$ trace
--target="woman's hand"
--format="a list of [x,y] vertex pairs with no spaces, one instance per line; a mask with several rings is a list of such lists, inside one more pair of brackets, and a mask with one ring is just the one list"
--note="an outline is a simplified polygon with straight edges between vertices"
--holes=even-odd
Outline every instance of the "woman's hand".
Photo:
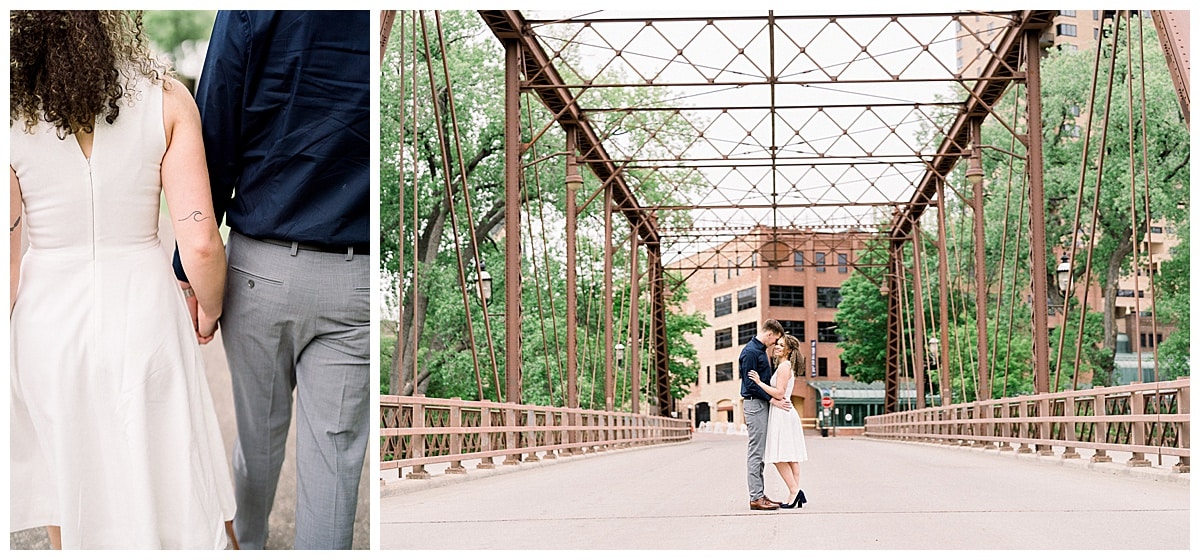
[[748,373],[748,378],[752,381],[756,383],[761,383],[761,381],[758,372],[755,370],[750,370]]
[[217,317],[209,317],[203,307],[198,307],[197,316],[197,328],[196,332],[199,344],[204,345],[212,340],[218,327],[217,321]]

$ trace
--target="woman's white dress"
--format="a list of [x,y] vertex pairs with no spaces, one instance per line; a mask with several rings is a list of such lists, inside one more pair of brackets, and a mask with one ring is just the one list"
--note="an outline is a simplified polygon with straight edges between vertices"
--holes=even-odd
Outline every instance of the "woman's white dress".
[[226,452],[186,304],[158,235],[161,185],[160,166],[166,149],[162,86],[140,78],[132,101],[126,95],[114,125],[98,118],[91,157],[86,159],[74,135],[61,140],[52,126],[44,122],[29,135],[20,120],[10,126],[10,163],[20,180],[29,248],[22,260],[19,292],[10,320],[10,531],[59,524],[64,548],[225,548],[224,520],[232,519],[235,507]]
[[[793,462],[802,462],[808,459],[800,416],[794,408],[790,410],[784,410],[772,405],[769,412],[766,436],[766,448],[764,454],[764,463]],[[795,376],[788,374],[789,379],[786,386],[785,395],[791,395],[795,381]],[[782,368],[777,369],[777,376]]]

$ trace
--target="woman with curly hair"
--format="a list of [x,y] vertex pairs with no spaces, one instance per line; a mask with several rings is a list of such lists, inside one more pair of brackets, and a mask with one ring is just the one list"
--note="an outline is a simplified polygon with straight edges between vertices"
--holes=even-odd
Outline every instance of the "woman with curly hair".
[[[212,339],[221,312],[226,262],[213,211],[197,109],[189,93],[149,53],[139,14],[114,11],[10,11],[10,297],[10,507],[11,531],[46,525],[53,548],[225,548],[234,501],[226,452],[207,384],[199,344]],[[160,194],[165,194],[182,260],[190,276],[193,295],[181,292],[158,236]],[[22,254],[22,232],[28,236],[28,249]]]

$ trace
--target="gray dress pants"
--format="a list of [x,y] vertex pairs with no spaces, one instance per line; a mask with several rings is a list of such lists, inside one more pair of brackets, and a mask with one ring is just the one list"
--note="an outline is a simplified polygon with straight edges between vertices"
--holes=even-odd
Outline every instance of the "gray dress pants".
[[267,541],[268,523],[284,456],[295,391],[297,480],[295,549],[350,549],[359,485],[369,434],[370,371],[369,364],[369,258],[365,255],[317,252],[260,241],[232,232],[228,242],[228,270],[224,311],[220,323],[232,380],[237,426],[233,459],[237,512],[233,524],[242,549],[262,549]]
[[763,474],[764,466],[764,457],[769,409],[769,403],[758,399],[745,398],[743,402],[743,408],[748,434],[747,459],[747,478],[750,500],[753,501],[765,495]]

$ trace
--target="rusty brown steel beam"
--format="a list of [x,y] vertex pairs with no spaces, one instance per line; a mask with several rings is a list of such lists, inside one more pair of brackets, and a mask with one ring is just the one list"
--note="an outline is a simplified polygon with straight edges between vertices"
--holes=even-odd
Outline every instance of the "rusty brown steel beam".
[[[595,18],[587,17],[554,19],[556,20],[534,19],[526,20],[532,26],[541,26],[555,24],[585,24],[614,23],[648,23],[697,22],[767,21],[770,16],[763,14],[762,15],[696,16],[682,16],[643,18]],[[923,12],[901,13],[847,14],[775,14],[773,19],[781,21],[804,20],[833,21],[840,19],[875,19],[896,17],[913,18],[956,18],[977,13],[973,11],[959,11],[955,12]],[[1010,13],[1016,18],[1015,12],[986,12],[989,16],[1002,17]]]
[[[770,105],[736,106],[713,105],[715,106],[698,106],[676,107],[665,106],[653,107],[594,107],[581,109],[584,114],[617,113],[629,113],[666,112],[680,114],[686,112],[701,112],[714,111],[723,113],[741,111],[768,111],[772,109]],[[944,102],[923,101],[919,102],[883,102],[861,103],[837,103],[813,105],[803,104],[794,105],[788,104],[775,105],[774,110],[811,109],[820,109],[824,110],[858,108],[867,109],[909,107],[915,108],[922,107],[934,107],[961,106],[964,102]],[[639,87],[645,87],[644,83]]]
[[914,370],[914,383],[916,395],[916,407],[920,409],[926,407],[925,394],[925,359],[924,350],[926,342],[924,319],[922,278],[922,240],[919,222],[913,232],[913,256],[914,312],[913,316],[914,340],[913,346],[915,363]]
[[902,254],[897,255],[903,245],[894,244],[889,248],[888,272],[884,283],[888,289],[886,294],[888,306],[885,358],[887,366],[885,372],[885,388],[884,409],[885,413],[897,412],[899,408],[899,384],[904,361],[901,349],[901,312],[899,293],[901,286],[899,279],[900,270],[903,260]]
[[603,257],[604,309],[604,367],[605,377],[604,382],[605,410],[613,413],[615,402],[615,380],[613,366],[613,328],[614,324],[613,309],[613,219],[612,189],[611,184],[604,187],[605,196],[604,201],[604,253]]
[[[566,237],[566,339],[567,407],[573,409],[579,408],[579,398],[577,380],[578,370],[577,325],[577,221],[576,200],[577,192],[582,186],[582,181],[575,158],[575,142],[574,127],[568,126],[565,131],[566,143],[566,170],[565,177],[566,199],[565,203]],[[576,414],[571,414],[571,421],[576,422]]]
[[1026,90],[1027,104],[1026,117],[1029,131],[1039,131],[1028,136],[1028,165],[1031,248],[1031,261],[1033,301],[1033,348],[1034,388],[1036,393],[1049,392],[1049,357],[1047,261],[1045,219],[1043,154],[1042,143],[1042,115],[1040,62],[1038,31],[1026,31],[1028,53],[1026,71],[1027,77]]
[[670,390],[670,376],[666,329],[665,273],[660,248],[657,244],[647,245],[648,263],[651,275],[650,277],[652,326],[651,332],[654,364],[655,392],[658,407],[657,412],[659,416],[670,416],[673,406]]
[[944,194],[943,181],[938,181],[937,199],[938,215],[938,254],[939,296],[940,344],[942,349],[937,358],[937,363],[941,387],[942,407],[952,404],[952,394],[949,368],[942,365],[948,362],[941,357],[950,350],[948,328],[949,322],[949,312],[948,307],[949,299],[948,288],[949,284],[947,243],[945,214],[946,208]]
[[[773,165],[764,160],[771,160],[770,156],[744,156],[737,157],[725,157],[721,156],[701,157],[631,158],[618,158],[606,160],[615,163],[627,163],[627,169],[679,169],[737,167],[767,167]],[[782,163],[801,162],[793,165],[803,167],[818,167],[864,165],[858,161],[840,161],[830,162],[829,159],[859,160],[869,158],[865,165],[879,166],[898,165],[902,164],[926,166],[926,160],[911,154],[854,154],[850,155],[813,153],[812,155],[779,156],[776,160]],[[715,165],[681,165],[689,162],[723,162]],[[580,163],[596,163],[604,160],[581,158]],[[675,163],[680,164],[671,166],[659,165],[649,165],[654,163]],[[961,155],[961,151],[951,154],[939,155]]]
[[640,288],[638,245],[639,237],[635,235],[630,235],[630,300],[629,335],[628,346],[630,353],[629,385],[631,404],[631,413],[640,414],[640,385],[641,381],[640,340],[641,329],[639,319]]
[[1161,10],[1152,10],[1152,17],[1160,43],[1165,55],[1168,67],[1181,107],[1185,123],[1190,128],[1190,30],[1189,11]]
[[[987,330],[987,302],[985,224],[983,179],[972,184],[973,192],[971,205],[974,215],[973,225],[974,245],[974,269],[976,296],[976,319],[978,351],[977,392],[977,400],[990,400],[992,392],[988,359]],[[975,116],[968,122],[973,146],[979,146],[983,116]],[[977,147],[973,158],[980,157]]]
[[389,40],[390,34],[394,24],[396,10],[380,10],[380,37],[379,41],[380,47],[380,59],[382,62]]
[[[532,90],[567,88],[593,88],[604,89],[637,87],[638,88],[699,87],[731,87],[768,86],[773,84],[766,76],[762,80],[742,81],[666,82],[648,85],[644,82],[597,82],[586,80],[582,82],[564,82],[560,84],[531,84],[525,87]],[[773,85],[794,86],[851,85],[873,85],[894,83],[901,84],[973,83],[980,78],[895,78],[889,79],[818,79],[800,80],[778,79]],[[996,76],[990,80],[997,82],[1015,81],[1021,79],[1017,76]]]
[[558,121],[563,124],[573,123],[578,125],[577,136],[578,148],[583,160],[589,160],[588,166],[601,182],[614,181],[614,202],[623,209],[623,213],[634,229],[645,242],[657,242],[657,223],[641,209],[631,188],[609,158],[599,137],[571,95],[549,56],[535,38],[522,14],[515,10],[479,10],[479,14],[499,40],[516,42],[524,54],[524,71],[527,79],[520,87],[536,91],[542,101],[552,113],[564,115]]
[[505,351],[506,401],[516,403],[522,403],[521,354],[521,249],[520,245],[521,187],[519,102],[520,90],[520,46],[515,40],[507,39],[502,41],[505,52],[505,130],[504,139],[505,161],[505,294]]

